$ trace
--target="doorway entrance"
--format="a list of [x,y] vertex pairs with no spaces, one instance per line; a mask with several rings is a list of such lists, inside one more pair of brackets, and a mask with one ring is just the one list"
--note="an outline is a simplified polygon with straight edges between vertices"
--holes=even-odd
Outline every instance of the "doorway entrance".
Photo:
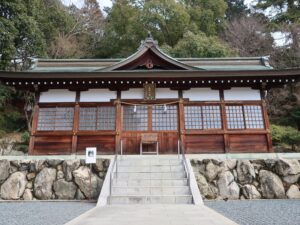
[[[122,105],[122,116],[121,121],[122,127],[121,136],[123,143],[123,150],[124,154],[139,154],[139,148],[141,139],[141,135],[145,133],[155,133],[158,135],[159,149],[159,154],[172,153],[177,153],[177,147],[178,135],[179,123],[178,106],[177,104],[167,105],[160,104],[158,105]],[[155,145],[144,145],[145,151],[155,151]]]

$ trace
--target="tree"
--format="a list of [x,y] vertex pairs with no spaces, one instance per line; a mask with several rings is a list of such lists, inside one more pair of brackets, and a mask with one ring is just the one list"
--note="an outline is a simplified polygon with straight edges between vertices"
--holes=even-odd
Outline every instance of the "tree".
[[80,34],[78,33],[76,20],[71,13],[71,10],[62,4],[60,0],[39,0],[39,12],[36,16],[36,20],[40,27],[44,35],[45,40],[47,44],[47,55],[51,58],[64,58],[75,57],[79,55],[78,53],[79,45],[76,38],[76,34]]
[[82,31],[80,36],[78,39],[84,42],[86,44],[82,46],[86,49],[85,56],[89,55],[92,56],[95,54],[95,49],[99,41],[102,39],[104,30],[104,18],[102,12],[98,3],[97,0],[85,0],[83,6],[80,10],[82,21]]
[[226,14],[226,18],[227,20],[231,20],[245,16],[248,12],[249,14],[249,10],[248,10],[244,0],[226,0],[228,8],[227,7]]
[[173,48],[179,40],[183,37],[184,32],[188,29],[190,22],[190,17],[188,13],[183,6],[183,5],[178,3],[174,0],[153,0],[151,1],[146,1],[143,9],[142,16],[142,22],[148,30],[150,30],[159,42],[160,43],[165,43]]
[[267,24],[261,19],[256,17],[247,17],[245,16],[241,18],[237,18],[232,21],[228,22],[225,28],[223,33],[221,35],[222,39],[228,43],[231,47],[237,50],[240,56],[255,56],[270,55],[273,51],[273,39],[270,33],[267,28]]
[[289,34],[290,44],[282,47],[275,47],[272,59],[273,58],[276,68],[286,68],[299,67],[300,61],[300,0],[259,0],[256,6],[257,10],[262,10],[277,9],[276,12],[269,16],[269,25],[273,31],[285,32],[283,33]]
[[271,8],[276,9],[278,9],[276,13],[273,13],[270,18],[271,21],[277,24],[283,23],[286,24],[293,24],[300,23],[300,0],[258,0],[258,4],[256,6],[257,10],[258,9],[266,10]]
[[1,56],[0,69],[4,70],[9,68],[9,67],[13,59],[15,63],[14,69],[19,69],[17,66],[19,65],[21,70],[27,67],[29,62],[28,58],[35,55],[44,55],[45,51],[45,43],[43,38],[43,34],[39,28],[38,24],[31,12],[35,12],[37,5],[35,0],[19,1],[21,0],[13,0],[9,1],[1,0],[0,3],[0,26],[1,30],[0,39],[0,48]]
[[138,6],[127,0],[116,0],[111,9],[108,9],[105,24],[103,38],[99,43],[97,49],[97,57],[105,58],[114,57],[126,57],[130,54],[134,53],[138,47],[141,40],[145,38],[147,34],[147,30],[141,22],[142,15],[141,10]]
[[290,115],[292,119],[295,123],[297,126],[297,130],[300,131],[300,106],[298,106],[294,108],[290,113]]
[[223,43],[216,37],[207,37],[204,33],[194,34],[191,32],[187,32],[184,36],[174,47],[175,48],[171,48],[167,46],[163,46],[162,48],[171,55],[175,57],[189,58],[190,57],[224,57],[233,55],[234,53],[227,45]]
[[284,46],[279,46],[274,48],[274,51],[272,55],[272,60],[274,64],[277,69],[292,68],[298,68],[300,64],[300,24],[291,24],[293,25],[288,25],[286,26],[282,25],[280,29],[280,30],[286,34],[288,34],[287,36],[290,43]]
[[181,0],[185,6],[186,9],[191,18],[191,23],[196,25],[198,29],[204,33],[209,36],[214,35],[215,35],[223,28],[225,20],[225,14],[227,7],[227,3],[223,0]]

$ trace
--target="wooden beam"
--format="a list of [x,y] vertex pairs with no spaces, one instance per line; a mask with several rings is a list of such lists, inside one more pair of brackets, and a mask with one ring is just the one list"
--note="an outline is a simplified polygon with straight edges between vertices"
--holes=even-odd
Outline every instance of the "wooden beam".
[[224,89],[220,89],[219,94],[220,92],[220,96],[221,104],[220,103],[221,111],[222,127],[222,128],[224,132],[223,139],[224,137],[224,149],[225,153],[226,153],[230,152],[230,148],[229,137],[227,133],[227,121],[225,105],[224,94]]
[[260,92],[261,94],[261,103],[263,116],[265,125],[265,129],[267,132],[266,137],[268,146],[268,150],[269,152],[273,152],[272,139],[272,135],[270,129],[270,124],[267,109],[266,104],[266,99],[265,90],[262,88]]
[[122,110],[121,101],[120,96],[121,98],[121,93],[119,90],[117,93],[117,100],[115,100],[116,114],[115,112],[116,118],[115,116],[116,122],[115,127],[116,131],[115,138],[115,150],[116,152],[120,150],[120,143],[122,135]]
[[71,154],[76,154],[77,150],[78,135],[77,134],[79,127],[80,109],[79,103],[80,99],[80,91],[76,91],[76,95],[74,111],[73,126],[72,133],[73,131],[72,138],[72,147]]
[[[186,129],[185,131],[185,126],[184,109],[184,100],[180,96],[179,100],[178,107],[179,120],[178,135],[181,140],[183,145],[186,146],[185,139]],[[179,92],[179,95],[182,96],[182,90],[180,94]]]
[[35,136],[37,129],[38,123],[39,107],[40,93],[38,90],[36,90],[35,95],[35,103],[33,111],[33,116],[31,130],[29,145],[28,153],[29,155],[33,155],[34,153],[34,148]]

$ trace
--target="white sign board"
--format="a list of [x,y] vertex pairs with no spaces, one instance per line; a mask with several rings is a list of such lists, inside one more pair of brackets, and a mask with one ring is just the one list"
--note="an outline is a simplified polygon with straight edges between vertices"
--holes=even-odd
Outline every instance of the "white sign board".
[[96,163],[96,147],[87,147],[86,150],[86,161],[85,159],[86,164],[89,164]]

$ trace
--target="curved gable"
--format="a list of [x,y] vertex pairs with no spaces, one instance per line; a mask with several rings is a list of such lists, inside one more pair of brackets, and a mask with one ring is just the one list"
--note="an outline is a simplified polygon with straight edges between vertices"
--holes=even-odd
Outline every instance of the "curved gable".
[[125,59],[120,62],[108,67],[97,71],[112,71],[133,70],[200,70],[198,68],[182,63],[162,52],[159,48],[156,41],[154,41],[152,37],[148,36],[145,41],[142,42],[137,52]]

